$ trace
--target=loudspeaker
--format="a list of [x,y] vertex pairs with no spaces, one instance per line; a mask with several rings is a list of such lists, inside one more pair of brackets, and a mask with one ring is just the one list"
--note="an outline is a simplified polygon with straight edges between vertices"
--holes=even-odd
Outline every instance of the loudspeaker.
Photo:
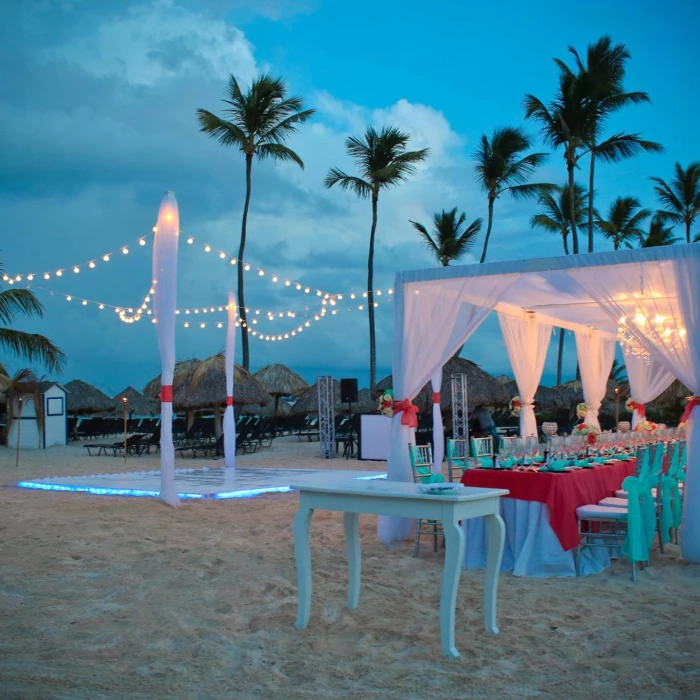
[[340,380],[341,386],[341,403],[358,403],[358,380],[355,378],[346,378]]

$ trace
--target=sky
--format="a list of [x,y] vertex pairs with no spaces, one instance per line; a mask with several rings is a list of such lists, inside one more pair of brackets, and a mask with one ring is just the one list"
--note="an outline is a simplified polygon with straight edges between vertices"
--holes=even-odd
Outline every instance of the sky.
[[[378,379],[390,372],[393,318],[389,290],[397,271],[435,266],[408,220],[430,224],[434,212],[458,206],[470,220],[486,216],[486,198],[475,181],[472,157],[479,136],[503,125],[522,126],[535,138],[537,126],[524,121],[522,98],[528,92],[546,100],[554,95],[557,71],[552,58],[568,59],[569,44],[580,51],[605,33],[630,48],[626,88],[648,92],[653,104],[630,107],[609,122],[608,134],[623,130],[663,143],[666,152],[597,167],[596,206],[603,211],[615,197],[633,195],[647,208],[656,208],[650,175],[670,178],[674,163],[700,160],[700,137],[697,130],[700,5],[690,0],[659,4],[648,0],[588,1],[585,9],[552,1],[457,2],[288,0],[124,0],[118,3],[83,0],[4,0],[0,40],[0,253],[5,272],[31,287],[45,307],[45,318],[20,320],[14,327],[50,336],[69,357],[61,381],[81,378],[114,395],[128,384],[140,388],[160,370],[155,330],[149,319],[123,324],[113,310],[80,300],[137,308],[150,287],[151,232],[164,190],[174,190],[180,208],[179,307],[219,307],[235,284],[235,269],[216,252],[237,252],[245,187],[241,152],[224,148],[197,131],[196,108],[220,112],[229,74],[245,84],[263,70],[286,79],[291,94],[300,95],[317,114],[288,143],[306,163],[304,171],[291,164],[255,163],[246,258],[253,268],[246,276],[246,303],[258,316],[260,332],[285,334],[310,319],[306,332],[277,343],[251,338],[251,369],[280,360],[312,382],[318,374],[360,378],[360,386],[368,385],[368,317],[348,295],[365,290],[370,204],[336,188],[325,190],[322,181],[331,166],[354,172],[343,143],[349,135],[361,135],[367,126],[395,125],[410,134],[410,149],[430,147],[430,157],[404,185],[380,194],[374,286],[384,291],[377,310]],[[531,230],[528,223],[537,203],[497,200],[488,261],[563,254],[560,238]],[[224,348],[223,314],[216,312],[185,327],[183,313],[175,339],[178,359],[209,356]],[[462,353],[493,374],[512,374],[496,321],[492,316],[469,340]],[[345,296],[336,313],[313,323],[321,302],[307,287]],[[563,182],[567,173],[559,151],[537,173],[540,181]],[[564,380],[575,372],[574,340],[567,332]],[[543,378],[545,385],[555,381],[556,343],[552,342]],[[27,363],[1,354],[12,372]],[[464,262],[479,260],[481,240]],[[610,249],[608,242],[596,238],[596,250]],[[265,310],[284,317],[267,321]],[[585,163],[578,179],[586,182]]]

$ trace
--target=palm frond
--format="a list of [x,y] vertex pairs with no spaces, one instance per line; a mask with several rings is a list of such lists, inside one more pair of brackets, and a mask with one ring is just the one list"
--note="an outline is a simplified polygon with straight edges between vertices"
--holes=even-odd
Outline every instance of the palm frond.
[[438,254],[438,247],[437,245],[423,224],[410,220],[409,221],[418,232],[423,242],[430,251],[436,255]]
[[661,144],[651,141],[644,140],[637,134],[633,134],[617,133],[596,146],[596,156],[609,163],[617,163],[624,159],[631,158],[643,152],[658,153],[663,152],[664,148]]
[[43,364],[51,373],[60,373],[65,363],[65,355],[54,343],[44,336],[28,333],[7,328],[0,328],[0,347],[18,357],[22,357],[31,362],[37,362]]
[[370,184],[358,177],[348,175],[336,168],[332,168],[324,180],[325,187],[330,188],[337,184],[344,190],[349,190],[353,192],[360,198],[367,198],[371,195],[372,189]]
[[292,114],[281,121],[274,123],[269,129],[258,136],[256,140],[256,146],[268,142],[282,143],[292,134],[298,131],[298,125],[306,122],[315,114],[315,110],[311,109]]
[[43,316],[43,307],[31,290],[13,288],[0,292],[0,323],[7,324],[11,324],[16,314],[28,316],[35,315],[41,317]]
[[248,140],[246,135],[240,127],[229,121],[223,120],[212,113],[202,109],[197,109],[197,116],[200,126],[200,131],[206,133],[211,137],[216,139],[221,145],[228,146],[237,146],[243,149],[246,145]]
[[506,188],[514,199],[531,199],[556,190],[557,186],[551,183],[532,183],[528,184],[516,185]]
[[303,170],[304,164],[300,157],[292,150],[286,146],[280,143],[264,143],[258,145],[256,149],[257,156],[261,161],[268,158],[279,161],[294,162]]

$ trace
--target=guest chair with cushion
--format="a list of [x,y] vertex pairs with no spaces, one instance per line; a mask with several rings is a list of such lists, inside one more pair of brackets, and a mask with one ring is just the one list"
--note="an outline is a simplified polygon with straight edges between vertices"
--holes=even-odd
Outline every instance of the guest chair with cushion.
[[[427,483],[432,476],[433,462],[432,445],[416,446],[409,444],[409,454],[411,462],[413,477],[415,483]],[[429,535],[433,535],[433,551],[437,552],[438,546],[438,538],[442,531],[442,525],[440,521],[424,519],[417,519],[413,557],[417,557],[418,555],[421,534]]]
[[460,481],[461,477],[465,470],[469,468],[468,441],[465,439],[448,439],[446,453],[448,468],[448,480],[451,482],[456,481]]
[[479,464],[489,467],[493,465],[493,457],[494,453],[493,448],[493,437],[482,437],[480,438],[472,438],[471,442],[473,455]]

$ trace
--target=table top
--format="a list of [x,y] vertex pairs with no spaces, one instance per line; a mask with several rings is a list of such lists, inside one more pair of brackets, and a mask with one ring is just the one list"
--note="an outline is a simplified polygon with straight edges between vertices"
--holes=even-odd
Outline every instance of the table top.
[[508,495],[509,491],[505,489],[495,488],[467,487],[443,494],[422,493],[417,484],[384,480],[348,480],[346,481],[331,481],[327,483],[301,484],[290,484],[291,488],[304,492],[362,496],[371,496],[389,498],[406,498],[446,502],[458,502],[475,501]]

